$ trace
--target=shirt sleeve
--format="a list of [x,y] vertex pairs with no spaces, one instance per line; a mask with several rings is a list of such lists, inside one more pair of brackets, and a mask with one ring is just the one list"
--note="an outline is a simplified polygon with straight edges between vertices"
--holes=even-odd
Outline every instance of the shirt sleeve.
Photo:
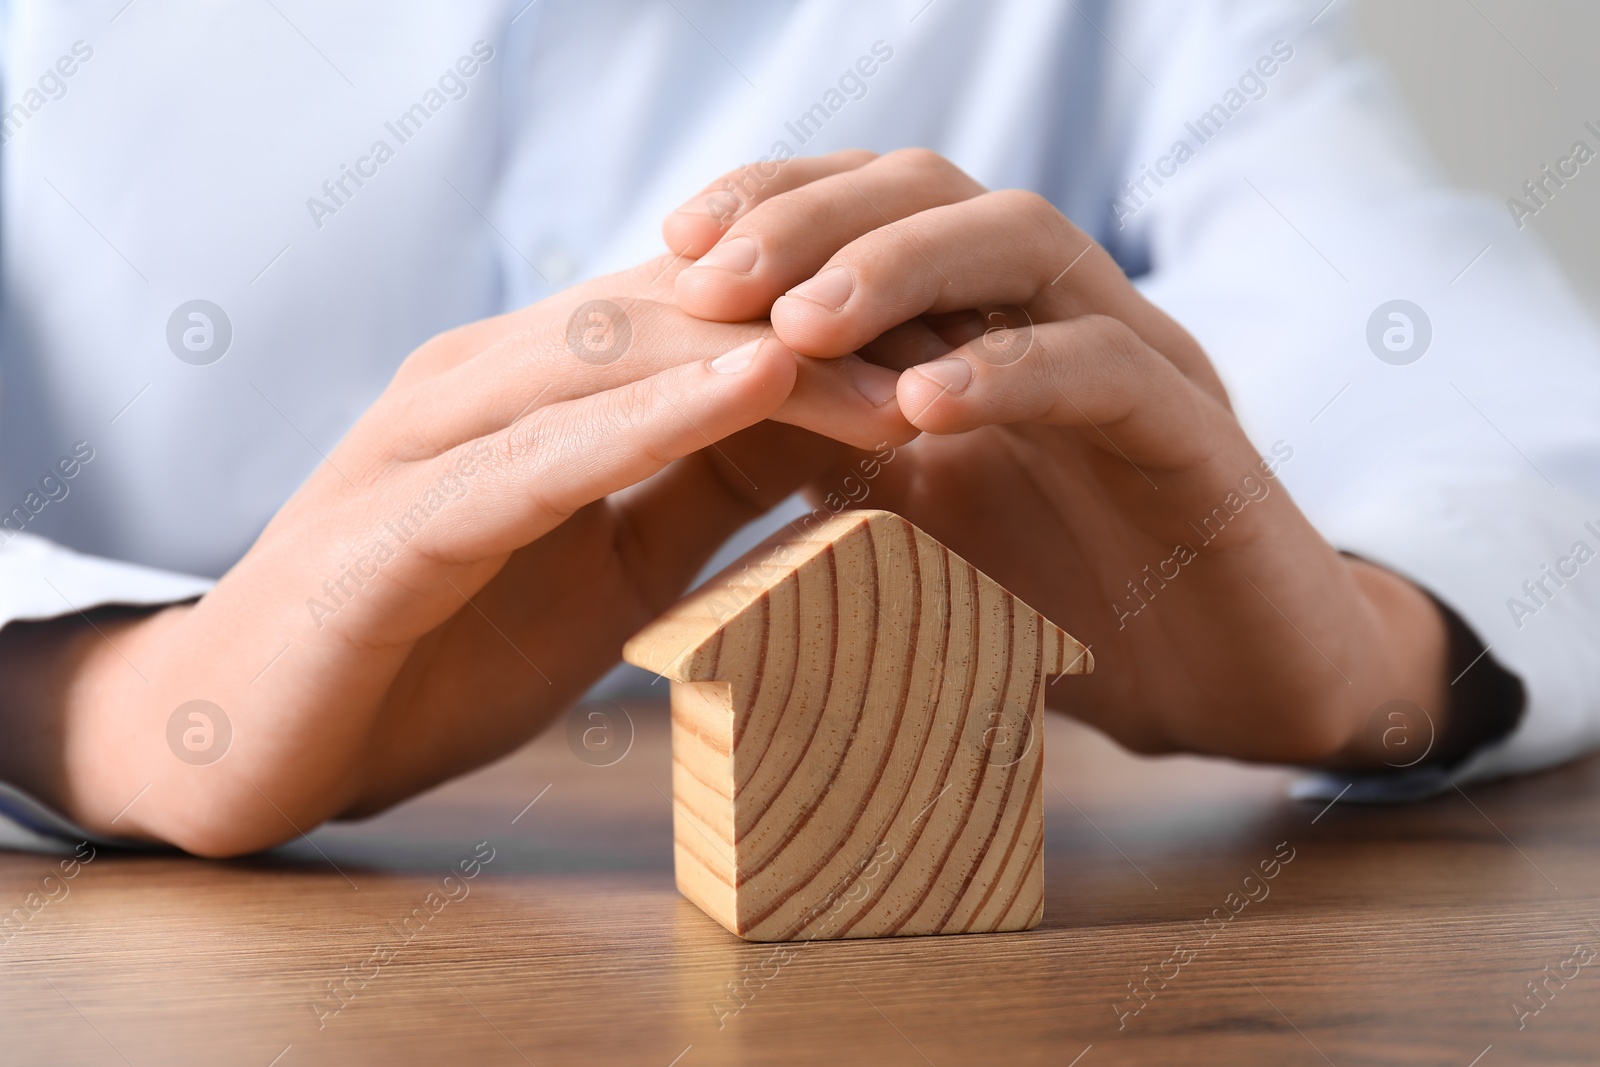
[[[110,605],[157,606],[193,599],[205,593],[213,583],[207,579],[84,555],[36,536],[0,527],[0,629],[16,621],[42,620],[77,614]],[[55,852],[71,842],[88,841],[105,844],[127,844],[88,833],[21,791],[0,781],[0,848]]]
[[[1355,46],[1339,6],[1251,3],[1154,4],[1118,29],[1129,63],[1154,74],[1139,106],[1124,172],[1131,180],[1112,191],[1102,224],[1108,247],[1137,272],[1141,289],[1193,332],[1211,355],[1252,440],[1289,449],[1278,477],[1332,544],[1406,575],[1458,614],[1526,691],[1525,713],[1512,733],[1451,768],[1372,777],[1350,792],[1365,799],[1400,799],[1448,789],[1452,784],[1547,767],[1600,746],[1600,453],[1600,345],[1594,324],[1548,256],[1499,197],[1453,191],[1440,179],[1384,76]],[[1304,795],[1328,795],[1352,781],[1349,775],[1304,784]],[[1600,139],[1577,127],[1573,136],[1600,149]]]

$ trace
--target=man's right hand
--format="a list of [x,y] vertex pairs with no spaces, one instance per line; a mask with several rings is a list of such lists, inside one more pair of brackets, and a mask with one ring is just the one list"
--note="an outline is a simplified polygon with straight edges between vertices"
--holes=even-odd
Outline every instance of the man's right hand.
[[[462,327],[427,342],[405,362],[386,391],[268,525],[252,549],[198,602],[131,617],[12,626],[0,646],[14,692],[0,729],[1,775],[95,832],[165,841],[202,855],[242,854],[286,840],[330,817],[370,813],[512,749],[573,703],[616,659],[622,642],[676,596],[728,534],[828,465],[830,450],[812,430],[864,447],[914,436],[894,400],[894,372],[861,363],[802,359],[772,339],[765,323],[725,324],[694,320],[671,305],[678,261],[665,259],[587,283],[522,311]],[[207,763],[206,745],[227,745],[224,757]],[[745,429],[726,449],[710,446]]]

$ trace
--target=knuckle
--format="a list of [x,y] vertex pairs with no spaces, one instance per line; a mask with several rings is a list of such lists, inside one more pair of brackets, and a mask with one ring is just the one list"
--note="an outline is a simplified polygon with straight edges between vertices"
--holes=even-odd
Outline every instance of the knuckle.
[[923,182],[947,195],[971,196],[983,192],[983,186],[950,160],[931,149],[914,147],[897,150],[882,157],[875,165],[907,171],[911,179]]
[[923,147],[909,147],[894,151],[880,158],[882,162],[914,171],[926,173],[938,177],[948,177],[961,172],[949,160],[933,150]]
[[538,423],[537,435],[530,443],[538,448],[542,462],[589,462],[601,444],[642,441],[646,435],[641,430],[661,421],[662,413],[656,399],[654,385],[648,378],[594,393],[549,412],[545,417],[525,420]]
[[491,446],[494,462],[510,470],[519,469],[549,453],[553,436],[549,419],[540,411],[515,423],[498,436]]
[[767,231],[803,233],[829,226],[836,215],[836,199],[813,192],[808,186],[801,189],[779,194],[766,201],[742,221],[736,229],[739,234],[748,233],[758,228]]
[[959,261],[951,262],[941,252],[948,239],[942,221],[926,214],[917,214],[877,226],[851,241],[829,259],[828,264],[849,266],[861,280],[868,282],[878,281],[898,291],[915,290],[918,295],[936,295],[949,279],[936,263],[943,263],[946,269],[960,270],[965,264]]
[[1148,369],[1142,357],[1142,343],[1133,331],[1117,319],[1102,315],[1090,315],[1077,322],[1075,343],[1069,347],[1076,353],[1064,363],[1058,364],[1059,371],[1068,374],[1089,399],[1084,407],[1095,413],[1094,422],[1101,424],[1116,423],[1129,416],[1135,408],[1143,376]]
[[647,462],[653,470],[663,467],[677,457],[668,440],[668,420],[681,420],[682,416],[659,404],[653,384],[646,380],[625,388],[613,390],[597,398],[600,402],[595,424],[597,430],[611,440],[629,442],[629,452]]
[[434,335],[413,350],[402,362],[393,380],[402,383],[432,376],[444,372],[470,354],[474,342],[477,338],[481,323],[470,323],[445,330]]
[[934,306],[949,283],[949,278],[934,265],[929,257],[937,243],[937,238],[919,231],[919,227],[912,225],[896,236],[879,232],[862,239],[858,248],[836,258],[829,265],[841,264],[850,268],[863,287],[872,289],[874,307],[888,314],[915,316]]
[[443,354],[459,348],[470,331],[468,325],[459,325],[434,334],[415,349],[406,359],[403,365],[410,365],[414,363],[425,363],[438,358]]
[[622,388],[610,390],[597,396],[598,421],[607,433],[623,433],[650,421],[656,406],[649,381],[641,381]]
[[1044,196],[1034,191],[1025,189],[1005,189],[986,194],[987,198],[1005,212],[1012,213],[1031,222],[1051,224],[1062,217],[1059,210]]
[[1105,315],[1090,315],[1081,320],[1086,340],[1101,360],[1107,363],[1114,372],[1130,374],[1138,373],[1144,363],[1144,344],[1136,332],[1121,320]]
[[536,359],[556,341],[556,331],[553,325],[541,322],[520,327],[505,336],[492,347],[500,353],[514,357],[517,363]]
[[[547,322],[524,325],[494,340],[480,353],[486,373],[491,371],[525,380],[531,375],[544,373],[550,362],[552,354],[561,350],[565,343],[564,320],[555,323]],[[430,407],[437,404],[437,391],[432,382],[423,382],[417,390],[419,404]]]
[[754,162],[745,164],[732,171],[719,182],[710,196],[708,204],[713,207],[713,213],[727,221],[761,200],[769,184],[776,179],[781,172],[781,164]]
[[851,166],[858,168],[881,158],[879,153],[869,149],[854,148],[845,149],[833,154],[832,158]]

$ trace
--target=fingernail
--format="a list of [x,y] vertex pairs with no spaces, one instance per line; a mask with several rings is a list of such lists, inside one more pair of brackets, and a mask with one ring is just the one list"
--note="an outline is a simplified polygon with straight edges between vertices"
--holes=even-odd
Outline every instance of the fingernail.
[[896,397],[898,376],[896,372],[864,361],[852,355],[844,357],[846,373],[856,391],[875,407],[883,405]]
[[946,392],[960,393],[970,384],[972,377],[972,367],[967,359],[960,357],[947,357],[917,366],[914,371],[926,377],[941,387]]
[[711,360],[709,366],[715,372],[721,374],[735,374],[748,368],[754,360],[763,340],[758,338],[737,347]]
[[847,267],[839,266],[830,268],[790,290],[786,295],[807,299],[831,310],[838,310],[847,303],[853,291],[854,283],[851,273]]
[[738,273],[749,273],[755,265],[758,257],[758,249],[753,239],[741,236],[720,242],[692,265],[696,267],[706,267],[717,268]]

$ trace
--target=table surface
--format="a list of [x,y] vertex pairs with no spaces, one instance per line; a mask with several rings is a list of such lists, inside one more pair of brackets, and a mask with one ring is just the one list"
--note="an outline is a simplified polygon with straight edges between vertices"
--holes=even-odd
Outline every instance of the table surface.
[[[575,758],[559,726],[507,759],[368,822],[330,827],[268,855],[227,863],[100,852],[68,882],[47,881],[59,862],[39,855],[0,854],[0,900],[10,909],[37,892],[50,898],[0,950],[0,1063],[219,1063],[287,1067],[311,1063],[628,1064],[1079,1064],[1148,1063],[1477,1065],[1600,1062],[1600,940],[1600,759],[1397,808],[1296,802],[1285,796],[1286,772],[1189,758],[1136,759],[1071,721],[1050,715],[1046,739],[1046,912],[1040,928],[1020,934],[806,943],[786,950],[740,942],[675,893],[671,864],[670,760],[665,706],[636,705],[634,746],[613,766],[593,767]],[[465,859],[477,877],[446,881]]]

